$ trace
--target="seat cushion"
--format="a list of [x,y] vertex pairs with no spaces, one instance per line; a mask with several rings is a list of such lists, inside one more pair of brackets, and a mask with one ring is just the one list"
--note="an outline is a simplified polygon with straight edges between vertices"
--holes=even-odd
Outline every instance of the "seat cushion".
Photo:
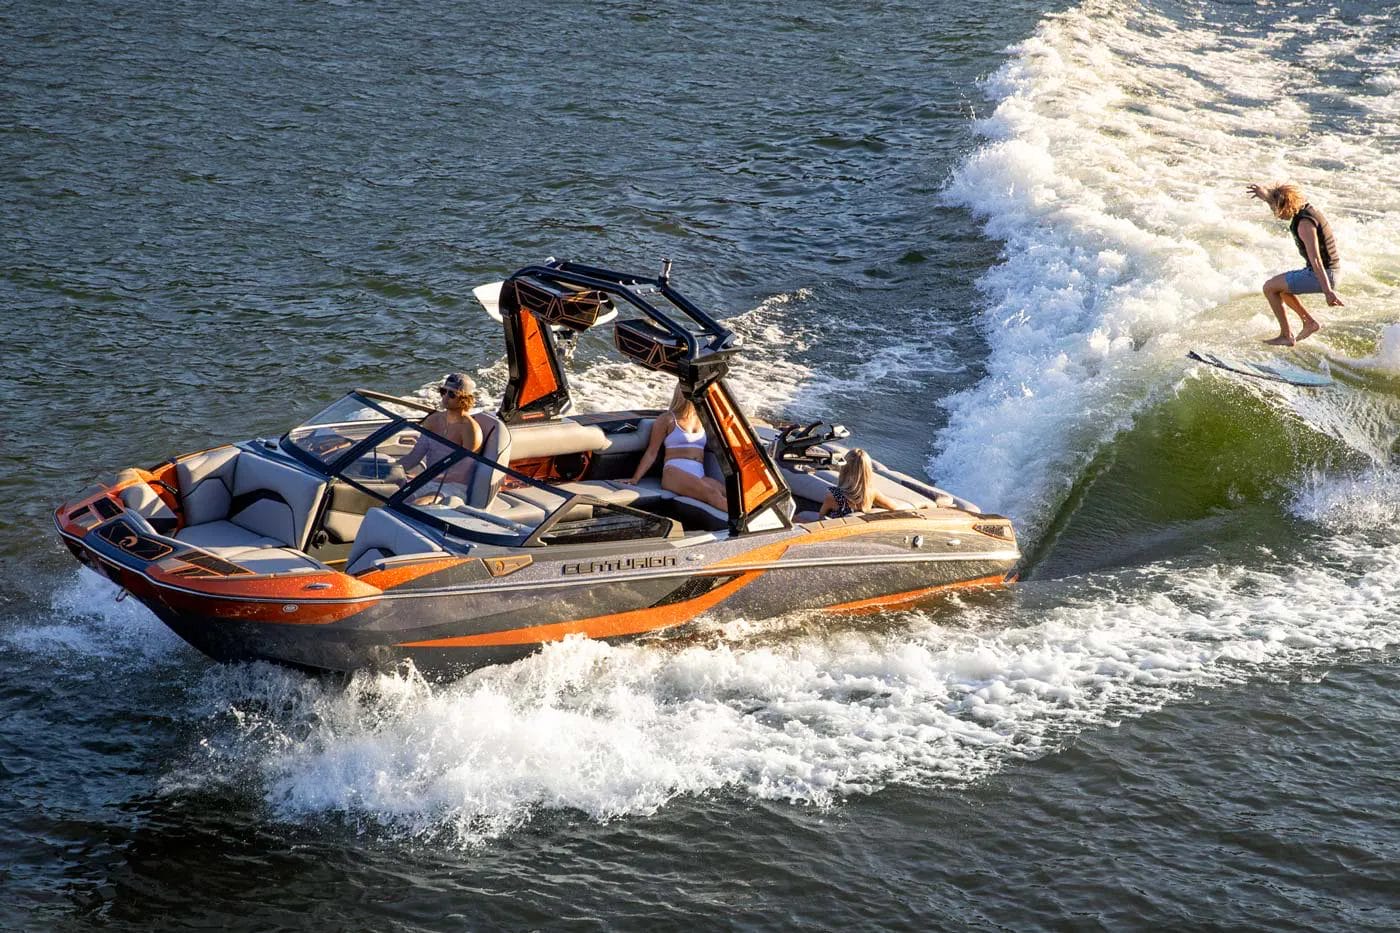
[[[525,525],[537,525],[544,520],[547,514],[544,508],[534,502],[515,495],[518,490],[513,489],[507,492],[499,492],[492,500],[487,510],[492,514]],[[553,508],[558,506],[560,500],[554,500]]]
[[170,534],[178,524],[178,519],[174,512],[164,502],[150,485],[143,481],[139,481],[121,490],[120,495],[127,509],[135,512],[144,518],[157,533]]
[[[512,432],[497,415],[482,411],[473,415],[482,431],[481,456],[501,466],[509,466],[512,458]],[[491,500],[498,491],[505,476],[500,470],[487,468],[484,463],[477,461],[474,466],[467,488],[466,503],[475,508],[487,508]]]
[[175,535],[176,539],[189,545],[212,551],[217,549],[276,548],[283,546],[278,540],[265,536],[223,519],[189,526],[181,530]]
[[581,481],[559,484],[559,490],[572,494],[586,494],[606,503],[619,505],[645,507],[638,503],[675,498],[675,494],[662,488],[659,480],[647,477],[635,484],[604,480]]
[[518,460],[599,451],[608,448],[609,440],[597,425],[583,425],[566,417],[546,422],[525,423],[512,428],[512,457]]
[[388,557],[409,554],[440,552],[444,550],[441,545],[426,536],[417,528],[393,513],[383,508],[371,508],[366,514],[347,558],[346,573],[354,574],[370,568],[374,561]]
[[[571,488],[571,483],[547,489],[526,485],[515,487],[498,494],[490,511],[524,524],[537,524],[564,504],[567,499],[580,491]],[[573,520],[585,519],[592,516],[592,505],[585,503],[576,505],[570,515]]]
[[325,479],[304,470],[264,457],[245,453],[239,457],[234,476],[233,493],[227,517],[233,522],[261,536],[275,539],[280,546],[299,548],[304,547],[310,523],[315,516],[326,488]]
[[178,463],[176,469],[182,509],[187,525],[198,525],[227,517],[234,490],[234,473],[242,452],[234,446],[225,446],[186,458]]
[[624,506],[646,510],[663,501],[672,501],[683,516],[683,522],[688,525],[698,525],[712,529],[725,527],[728,521],[728,515],[703,502],[689,497],[681,496],[663,488],[659,480],[648,477],[635,484],[600,480],[575,482],[559,484],[560,491],[588,495],[608,504]]
[[276,547],[221,547],[223,548],[204,548],[219,557],[259,574],[280,573],[303,570],[328,570],[325,565],[301,552],[286,548]]

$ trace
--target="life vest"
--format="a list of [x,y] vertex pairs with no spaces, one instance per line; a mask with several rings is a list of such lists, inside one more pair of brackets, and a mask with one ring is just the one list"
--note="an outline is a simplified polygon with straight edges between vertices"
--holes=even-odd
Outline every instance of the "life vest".
[[1304,219],[1310,220],[1317,226],[1319,253],[1324,268],[1333,269],[1340,265],[1340,257],[1335,237],[1328,221],[1321,212],[1309,204],[1305,204],[1291,220],[1290,231],[1299,253],[1306,262],[1308,258],[1306,248],[1297,231],[1300,221]]

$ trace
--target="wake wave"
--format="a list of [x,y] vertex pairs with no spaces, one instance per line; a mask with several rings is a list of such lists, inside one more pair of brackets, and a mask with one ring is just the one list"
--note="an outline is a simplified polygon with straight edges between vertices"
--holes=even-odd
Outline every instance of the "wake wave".
[[[1320,93],[1315,70],[1293,68],[1277,47],[1291,35],[1314,29],[1295,20],[1262,25],[1257,38],[1201,20],[1211,12],[1193,8],[1181,17],[1115,2],[1092,2],[1046,21],[987,83],[997,108],[978,128],[986,142],[953,174],[944,197],[982,219],[987,235],[1005,242],[1005,260],[978,283],[989,301],[982,320],[991,350],[986,380],[950,401],[950,421],[929,467],[941,483],[1016,518],[1032,536],[1049,518],[1095,453],[1179,378],[1188,345],[1250,344],[1275,326],[1256,290],[1267,275],[1300,264],[1285,234],[1261,206],[1241,194],[1247,180],[1272,179],[1298,181],[1329,206],[1348,252],[1349,319],[1380,320],[1400,310],[1393,283],[1400,268],[1400,212],[1376,213],[1374,205],[1400,203],[1400,160],[1367,123],[1337,124],[1327,108],[1314,113],[1303,104]],[[1394,12],[1349,27],[1335,23],[1317,49],[1362,49]],[[1353,105],[1380,114],[1392,105],[1396,90],[1382,82],[1352,96]],[[1285,149],[1260,123],[1297,127],[1308,143]]]

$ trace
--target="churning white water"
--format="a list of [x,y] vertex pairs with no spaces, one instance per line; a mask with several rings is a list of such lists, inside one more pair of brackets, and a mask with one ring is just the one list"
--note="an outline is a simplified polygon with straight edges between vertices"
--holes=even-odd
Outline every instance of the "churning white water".
[[474,840],[506,831],[543,808],[578,811],[598,820],[652,812],[677,795],[719,790],[820,805],[897,782],[961,783],[985,775],[1009,760],[1044,755],[1078,732],[1151,710],[1197,689],[1288,672],[1350,652],[1394,649],[1400,638],[1400,547],[1357,552],[1336,540],[1316,566],[1295,569],[1181,568],[1165,564],[1078,582],[1041,608],[1030,583],[1016,600],[956,613],[909,614],[868,629],[851,625],[756,639],[750,630],[730,640],[719,628],[688,648],[568,640],[514,665],[483,670],[448,686],[431,686],[412,674],[359,676],[346,689],[322,687],[298,675],[261,667],[212,667],[202,682],[194,712],[207,716],[219,741],[205,743],[200,755],[168,777],[171,789],[235,777],[253,780],[275,812],[292,819],[331,813],[411,834]]
[[1275,325],[1257,289],[1267,276],[1301,264],[1281,224],[1243,193],[1247,181],[1295,181],[1330,211],[1345,249],[1347,308],[1326,313],[1323,320],[1380,323],[1400,316],[1395,284],[1400,258],[1400,152],[1383,130],[1397,91],[1386,83],[1364,83],[1393,69],[1386,55],[1364,55],[1392,12],[1352,29],[1334,25],[1338,40],[1307,44],[1318,56],[1357,54],[1365,90],[1346,97],[1362,114],[1341,128],[1324,102],[1334,99],[1311,68],[1297,68],[1277,53],[1280,44],[1315,27],[1299,20],[1261,41],[1189,17],[1183,22],[1131,3],[1093,2],[1047,20],[986,83],[996,107],[978,126],[987,142],[954,173],[945,196],[982,219],[988,235],[1006,242],[1004,261],[980,282],[988,303],[982,322],[991,350],[988,379],[950,402],[951,422],[930,465],[939,479],[983,504],[1009,513],[1032,530],[1047,520],[1094,453],[1178,377],[1189,346],[1257,348]]

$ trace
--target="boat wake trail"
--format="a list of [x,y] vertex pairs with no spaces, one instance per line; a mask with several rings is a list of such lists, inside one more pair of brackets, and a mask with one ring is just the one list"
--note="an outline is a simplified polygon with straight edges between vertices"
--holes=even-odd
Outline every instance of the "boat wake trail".
[[1169,563],[1073,581],[1023,587],[955,614],[907,614],[870,629],[836,625],[820,632],[799,620],[730,642],[720,627],[685,648],[568,640],[514,665],[483,670],[448,686],[430,685],[412,673],[356,676],[344,690],[260,665],[209,669],[191,711],[207,734],[195,756],[166,778],[168,794],[233,782],[262,797],[275,817],[295,821],[333,816],[373,831],[470,845],[500,835],[545,812],[577,812],[599,821],[653,812],[677,796],[719,792],[823,806],[889,785],[957,786],[1004,767],[1007,762],[1047,755],[1079,732],[1149,712],[1203,687],[1297,674],[1301,669],[1400,646],[1400,544],[1377,548],[1332,538],[1311,567],[1200,568]]

